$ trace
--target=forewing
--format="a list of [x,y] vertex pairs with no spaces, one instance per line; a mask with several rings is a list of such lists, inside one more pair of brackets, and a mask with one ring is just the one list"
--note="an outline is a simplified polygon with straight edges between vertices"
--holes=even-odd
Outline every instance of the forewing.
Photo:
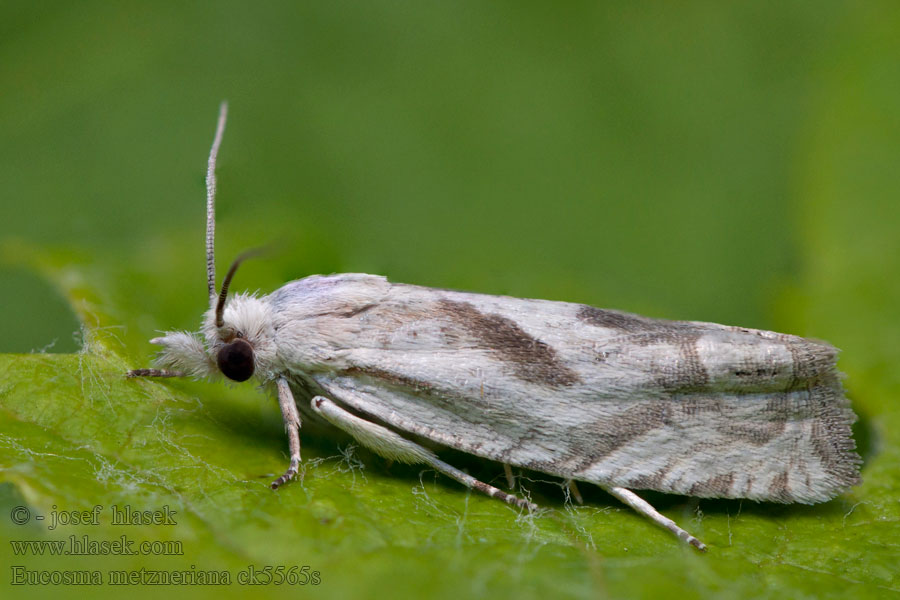
[[365,309],[335,309],[335,319],[322,315],[315,327],[341,330],[326,367],[308,375],[336,400],[397,428],[472,454],[552,474],[601,484],[712,497],[738,497],[787,502],[823,501],[858,481],[858,462],[849,428],[855,417],[849,409],[834,366],[835,350],[826,344],[792,336],[704,323],[663,321],[567,303],[462,293],[386,283],[376,302],[364,302]]

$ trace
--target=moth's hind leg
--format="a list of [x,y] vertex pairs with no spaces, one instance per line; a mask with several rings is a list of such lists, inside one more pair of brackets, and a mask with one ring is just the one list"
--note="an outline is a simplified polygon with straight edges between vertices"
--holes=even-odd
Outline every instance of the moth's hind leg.
[[332,424],[354,437],[359,443],[386,458],[409,464],[425,464],[469,487],[510,504],[536,511],[537,506],[531,502],[506,493],[469,475],[442,461],[431,451],[382,426],[363,419],[341,408],[327,398],[317,395],[311,402],[312,409]]
[[682,529],[670,519],[664,516],[657,511],[647,502],[628,489],[620,487],[609,487],[604,486],[605,490],[638,512],[649,518],[656,523],[674,533],[679,539],[692,545],[704,553],[707,549],[705,544]]

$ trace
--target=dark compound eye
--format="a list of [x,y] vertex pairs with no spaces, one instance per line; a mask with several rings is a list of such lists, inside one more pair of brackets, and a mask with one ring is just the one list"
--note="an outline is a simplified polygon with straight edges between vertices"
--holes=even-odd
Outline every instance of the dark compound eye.
[[217,359],[217,364],[222,373],[229,379],[240,382],[248,380],[253,374],[255,366],[252,346],[246,340],[238,338],[227,344],[218,352]]

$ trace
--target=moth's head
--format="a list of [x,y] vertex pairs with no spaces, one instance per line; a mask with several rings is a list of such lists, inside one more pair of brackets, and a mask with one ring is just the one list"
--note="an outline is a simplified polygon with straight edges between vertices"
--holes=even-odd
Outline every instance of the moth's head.
[[258,362],[272,346],[272,321],[268,305],[265,301],[253,295],[239,294],[227,301],[228,288],[241,262],[260,251],[252,250],[241,254],[232,264],[222,284],[221,291],[217,297],[211,297],[211,307],[206,316],[206,325],[205,329],[210,352],[215,354],[215,361],[218,369],[226,378],[239,382],[245,381],[252,377],[258,366]]
[[205,315],[202,330],[205,341],[195,334],[183,332],[167,332],[165,336],[150,341],[163,347],[155,362],[161,367],[178,370],[195,377],[208,377],[220,374],[233,381],[242,382],[261,372],[267,371],[275,356],[271,312],[265,299],[251,294],[241,293],[227,298],[229,284],[240,262],[252,253],[245,253],[234,262],[223,283],[221,293],[210,298],[210,307]]
[[228,379],[239,382],[248,380],[260,369],[265,367],[273,355],[273,333],[271,314],[268,304],[264,299],[244,293],[233,296],[221,309],[221,317],[217,307],[213,307],[206,313],[205,332],[210,356],[215,362],[217,370]]

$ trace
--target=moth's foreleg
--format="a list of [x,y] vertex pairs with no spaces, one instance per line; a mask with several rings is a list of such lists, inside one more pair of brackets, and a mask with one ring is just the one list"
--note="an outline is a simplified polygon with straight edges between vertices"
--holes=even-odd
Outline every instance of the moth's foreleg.
[[386,458],[410,464],[425,464],[469,487],[510,504],[533,510],[537,509],[536,505],[528,501],[506,493],[467,474],[442,461],[431,451],[382,426],[363,419],[341,408],[327,398],[317,395],[311,402],[312,409],[332,424],[351,435],[361,444]]
[[682,529],[670,519],[664,516],[654,509],[651,505],[628,489],[620,487],[604,487],[604,489],[624,503],[649,518],[656,523],[672,532],[680,539],[692,545],[704,553],[707,549],[705,544]]
[[139,377],[156,377],[160,378],[173,377],[185,377],[187,374],[181,371],[164,369],[146,368],[138,369],[131,370],[126,373],[126,377],[132,378]]
[[286,472],[280,477],[271,483],[271,489],[276,489],[291,479],[297,474],[299,467],[301,450],[299,432],[301,424],[298,410],[287,380],[283,377],[276,380],[279,402],[286,431],[289,440],[290,464]]

